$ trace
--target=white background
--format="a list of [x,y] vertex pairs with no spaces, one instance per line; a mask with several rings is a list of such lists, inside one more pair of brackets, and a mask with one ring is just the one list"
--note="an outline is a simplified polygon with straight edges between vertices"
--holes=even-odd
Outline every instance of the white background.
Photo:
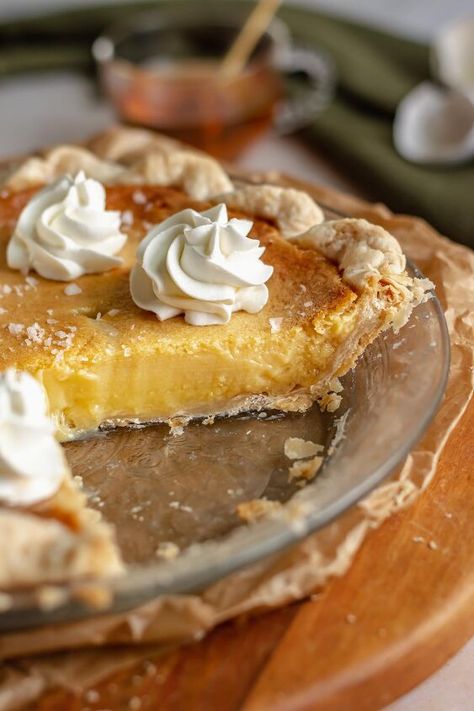
[[[111,109],[98,98],[93,88],[86,79],[65,72],[35,76],[24,76],[0,81],[0,156],[28,151],[38,146],[65,140],[80,139],[108,125],[115,118]],[[328,10],[345,17],[351,17],[405,36],[429,40],[447,23],[474,14],[474,3],[470,0],[353,0],[302,0],[301,4]],[[407,695],[390,706],[390,711],[474,711],[474,639],[435,675]],[[340,175],[322,160],[294,140],[269,137],[247,151],[240,163],[246,167],[262,169],[282,169],[301,178],[322,182],[347,190],[357,191],[348,179]],[[96,4],[96,0],[0,0],[0,20],[39,13],[47,9],[81,6]]]

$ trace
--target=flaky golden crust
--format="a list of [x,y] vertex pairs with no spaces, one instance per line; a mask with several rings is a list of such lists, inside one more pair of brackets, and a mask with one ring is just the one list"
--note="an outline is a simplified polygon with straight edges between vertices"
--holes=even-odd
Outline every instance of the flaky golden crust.
[[374,225],[363,219],[346,218],[329,221],[313,226],[307,231],[295,237],[295,241],[302,247],[317,250],[338,264],[345,280],[355,287],[361,289],[374,279],[378,281],[385,275],[390,276],[398,276],[404,272],[406,267],[406,259],[398,242],[392,235],[379,225]]
[[226,203],[229,207],[243,211],[248,215],[254,215],[271,220],[276,224],[282,236],[286,238],[294,237],[315,225],[322,223],[324,219],[324,215],[321,209],[307,193],[294,189],[265,184],[238,187],[232,192],[214,197],[213,201],[221,201]]
[[43,584],[59,583],[89,577],[106,577],[116,575],[124,570],[116,543],[114,529],[102,520],[98,512],[88,508],[85,495],[80,491],[68,475],[56,495],[48,500],[28,509],[0,508],[0,590]]
[[107,184],[149,184],[179,187],[191,198],[204,200],[219,192],[231,191],[234,187],[223,169],[214,159],[195,151],[179,149],[171,139],[156,136],[150,132],[133,129],[116,128],[97,137],[86,146],[66,145],[55,146],[14,165],[3,180],[3,186],[13,191],[23,190],[36,185],[50,182],[66,173],[74,174],[83,169],[88,176]]

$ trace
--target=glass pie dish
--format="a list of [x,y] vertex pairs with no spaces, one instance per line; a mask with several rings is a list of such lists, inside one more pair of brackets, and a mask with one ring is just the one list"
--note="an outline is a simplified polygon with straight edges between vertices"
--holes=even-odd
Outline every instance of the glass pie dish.
[[[408,324],[397,334],[388,331],[367,349],[354,370],[344,377],[343,401],[336,413],[322,413],[316,405],[304,414],[258,413],[216,420],[213,424],[193,423],[173,433],[164,425],[120,429],[64,445],[74,474],[82,477],[91,504],[116,526],[118,542],[127,567],[125,575],[106,583],[112,595],[107,614],[131,609],[158,596],[198,591],[229,573],[287,547],[331,522],[380,484],[405,457],[433,418],[446,385],[449,363],[449,339],[440,303],[435,296],[415,310]],[[62,604],[51,609],[41,608],[36,590],[14,592],[10,608],[0,613],[0,632],[12,631],[99,615],[99,610],[78,601],[69,587],[64,586]],[[283,452],[287,437],[298,437],[324,445],[324,464],[315,479],[302,488],[288,478],[289,460]],[[235,512],[239,503],[263,498],[283,504],[279,515],[246,525]],[[180,554],[167,560],[162,554],[166,548]],[[422,276],[413,264],[408,265],[410,273]]]

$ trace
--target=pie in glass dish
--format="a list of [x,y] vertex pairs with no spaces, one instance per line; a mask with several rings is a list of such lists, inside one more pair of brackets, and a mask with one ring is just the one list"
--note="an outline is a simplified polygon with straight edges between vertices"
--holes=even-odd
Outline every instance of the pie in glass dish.
[[[397,240],[384,229],[360,219],[325,220],[321,209],[306,192],[278,186],[234,183],[217,161],[152,132],[118,127],[100,135],[84,146],[62,145],[4,166],[0,189],[0,328],[3,336],[0,371],[26,373],[40,383],[47,399],[50,417],[60,440],[72,439],[101,429],[160,421],[176,426],[195,418],[206,418],[259,410],[304,411],[316,400],[324,408],[335,410],[340,402],[340,377],[350,370],[366,347],[385,329],[403,327],[415,306],[427,299],[430,283],[407,275],[405,258]],[[0,560],[7,558],[7,537],[16,539],[21,561],[28,555],[28,563],[0,567],[0,588],[117,573],[122,568],[112,528],[91,510],[67,469],[56,492],[27,505],[0,497]]]

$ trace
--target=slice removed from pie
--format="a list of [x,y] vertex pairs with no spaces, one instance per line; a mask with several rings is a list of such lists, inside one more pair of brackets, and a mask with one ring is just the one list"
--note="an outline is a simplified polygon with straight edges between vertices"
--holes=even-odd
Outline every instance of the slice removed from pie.
[[[94,140],[89,149],[63,146],[14,167],[0,196],[0,328],[3,339],[0,368],[15,367],[29,372],[44,384],[60,435],[64,440],[102,427],[228,414],[259,409],[303,410],[316,400],[331,409],[338,405],[339,378],[352,368],[367,345],[389,326],[401,327],[415,305],[426,298],[425,286],[405,273],[405,260],[397,241],[382,228],[358,219],[324,222],[321,211],[306,193],[273,186],[234,186],[217,163],[190,151],[179,150],[150,133],[120,129]],[[225,325],[198,327],[185,323],[181,315],[162,322],[152,313],[136,307],[130,295],[129,278],[138,245],[152,226],[188,207],[201,211],[224,201],[231,217],[250,218],[254,223],[249,236],[258,239],[265,250],[262,260],[275,270],[267,284],[270,300],[258,314],[236,312]],[[107,209],[120,211],[128,241],[121,253],[123,266],[103,273],[86,275],[69,284],[45,279],[33,273],[26,276],[6,266],[6,247],[22,209],[43,183],[80,168],[106,183]]]

